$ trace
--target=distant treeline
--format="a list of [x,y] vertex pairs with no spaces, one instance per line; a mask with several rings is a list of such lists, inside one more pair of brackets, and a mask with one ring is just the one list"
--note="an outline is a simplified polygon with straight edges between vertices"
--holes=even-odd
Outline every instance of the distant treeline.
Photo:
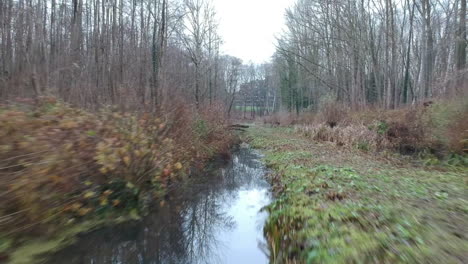
[[298,111],[309,106],[316,107],[323,97],[329,97],[356,107],[372,104],[388,108],[395,108],[403,104],[425,101],[427,97],[444,96],[459,96],[467,93],[466,50],[466,0],[405,0],[401,1],[389,0],[374,1],[298,0],[286,13],[287,29],[279,40],[276,57],[273,64],[279,75],[282,102],[288,109]]

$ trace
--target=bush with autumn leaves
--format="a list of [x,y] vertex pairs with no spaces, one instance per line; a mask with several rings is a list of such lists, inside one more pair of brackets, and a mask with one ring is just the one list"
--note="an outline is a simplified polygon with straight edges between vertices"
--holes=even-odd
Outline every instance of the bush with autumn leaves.
[[9,235],[25,233],[52,233],[67,224],[91,218],[113,218],[117,215],[138,215],[151,199],[162,197],[169,187],[182,180],[189,172],[190,167],[202,164],[215,154],[228,150],[233,138],[226,129],[221,115],[212,110],[195,113],[182,104],[173,111],[157,115],[146,113],[124,113],[108,108],[95,113],[72,107],[57,101],[53,98],[43,98],[39,101],[19,104],[0,105],[0,192],[2,196],[0,200],[0,234]]

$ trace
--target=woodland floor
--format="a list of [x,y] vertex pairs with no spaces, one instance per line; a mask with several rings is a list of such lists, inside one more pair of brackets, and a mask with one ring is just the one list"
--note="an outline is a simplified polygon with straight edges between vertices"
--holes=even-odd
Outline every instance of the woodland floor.
[[291,129],[254,126],[247,132],[253,146],[263,151],[267,165],[272,169],[271,178],[277,197],[275,202],[269,206],[270,216],[265,227],[265,232],[269,240],[272,262],[278,263],[468,263],[468,215],[467,168],[440,168],[419,166],[405,158],[381,153],[373,153],[356,150],[346,150],[329,143],[314,142],[297,134]]

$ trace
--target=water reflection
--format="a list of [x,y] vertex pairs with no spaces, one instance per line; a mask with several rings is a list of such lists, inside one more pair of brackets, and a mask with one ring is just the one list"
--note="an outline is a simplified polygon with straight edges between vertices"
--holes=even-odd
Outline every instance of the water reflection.
[[269,185],[264,179],[265,169],[259,160],[259,155],[250,149],[239,149],[227,165],[203,176],[194,177],[185,187],[180,187],[172,193],[164,206],[156,209],[140,223],[104,229],[83,236],[76,244],[57,253],[48,259],[46,263],[96,264],[113,263],[213,263],[267,263],[268,259],[264,251],[264,240],[261,229],[267,215],[259,210],[270,202]]

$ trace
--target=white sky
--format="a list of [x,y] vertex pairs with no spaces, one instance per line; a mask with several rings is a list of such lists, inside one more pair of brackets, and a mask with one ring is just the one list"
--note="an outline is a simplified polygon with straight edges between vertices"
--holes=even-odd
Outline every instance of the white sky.
[[293,4],[295,0],[213,0],[217,11],[217,16],[219,20],[219,32],[223,39],[222,51],[226,54],[238,57],[245,63],[251,61],[255,63],[261,63],[269,60],[275,50],[275,36],[281,33],[284,23],[284,13],[285,9]]

